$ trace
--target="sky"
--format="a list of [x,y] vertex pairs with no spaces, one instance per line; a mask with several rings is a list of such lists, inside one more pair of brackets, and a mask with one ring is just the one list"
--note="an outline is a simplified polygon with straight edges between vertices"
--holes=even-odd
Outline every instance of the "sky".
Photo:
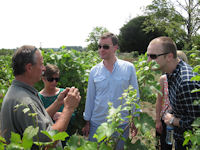
[[118,35],[121,27],[122,27],[131,19],[143,14],[143,8],[148,5],[151,4],[152,0],[0,0],[0,48],[16,48],[26,44],[27,45],[33,45],[37,47],[48,48],[58,48],[64,45],[67,46],[80,46],[85,47],[89,44],[85,41],[90,33],[94,28],[98,26],[103,27],[107,29],[114,34]]

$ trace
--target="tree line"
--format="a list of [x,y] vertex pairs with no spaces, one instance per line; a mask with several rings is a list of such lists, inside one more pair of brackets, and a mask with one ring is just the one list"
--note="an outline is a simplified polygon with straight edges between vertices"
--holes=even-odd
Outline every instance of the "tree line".
[[[148,45],[151,40],[159,36],[168,36],[172,38],[176,42],[178,49],[183,50],[187,50],[187,51],[192,49],[192,47],[197,46],[197,49],[200,49],[200,31],[199,33],[200,25],[200,0],[187,0],[183,1],[179,0],[153,0],[151,4],[146,6],[143,11],[143,15],[133,18],[127,22],[124,26],[120,28],[120,32],[118,36],[119,40],[119,46],[120,52],[131,52],[136,51],[140,54],[145,52]],[[95,27],[86,40],[89,43],[86,49],[91,50],[98,50],[98,42],[99,38],[103,33],[109,31],[104,27]]]

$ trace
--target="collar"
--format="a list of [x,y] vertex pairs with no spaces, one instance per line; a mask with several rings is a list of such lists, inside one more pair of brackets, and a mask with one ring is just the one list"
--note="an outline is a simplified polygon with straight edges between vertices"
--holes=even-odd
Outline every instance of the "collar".
[[38,95],[38,91],[33,87],[29,85],[24,82],[22,82],[18,80],[14,79],[12,83],[12,84],[26,89],[31,92],[35,95],[37,96]]
[[168,79],[170,79],[175,76],[180,72],[180,70],[181,66],[185,63],[181,60],[180,60],[176,67],[176,68],[171,74],[167,73],[166,74]]
[[[114,64],[113,65],[114,67],[117,63],[118,64],[119,59],[116,57],[116,60]],[[102,65],[104,65],[104,62],[103,64],[104,60],[103,60],[99,63]]]

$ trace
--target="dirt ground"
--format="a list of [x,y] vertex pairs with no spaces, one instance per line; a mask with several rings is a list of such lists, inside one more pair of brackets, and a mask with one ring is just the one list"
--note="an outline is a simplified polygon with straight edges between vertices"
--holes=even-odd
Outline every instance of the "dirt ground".
[[148,102],[143,102],[141,103],[142,111],[148,113],[155,121],[156,115],[156,111],[155,104],[152,104]]

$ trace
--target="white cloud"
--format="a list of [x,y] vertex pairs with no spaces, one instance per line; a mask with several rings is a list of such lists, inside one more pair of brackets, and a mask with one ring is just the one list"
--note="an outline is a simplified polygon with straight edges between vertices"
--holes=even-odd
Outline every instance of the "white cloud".
[[86,46],[87,44],[85,40],[94,27],[99,26],[105,27],[110,31],[116,34],[119,34],[119,29],[131,18],[135,17],[141,13],[141,7],[151,3],[151,0],[100,0],[102,1],[96,0],[4,0],[0,2],[0,16],[1,20],[0,27],[0,48],[15,48],[25,44],[30,44],[39,47],[41,42],[42,47],[59,47],[63,45],[72,46]]

